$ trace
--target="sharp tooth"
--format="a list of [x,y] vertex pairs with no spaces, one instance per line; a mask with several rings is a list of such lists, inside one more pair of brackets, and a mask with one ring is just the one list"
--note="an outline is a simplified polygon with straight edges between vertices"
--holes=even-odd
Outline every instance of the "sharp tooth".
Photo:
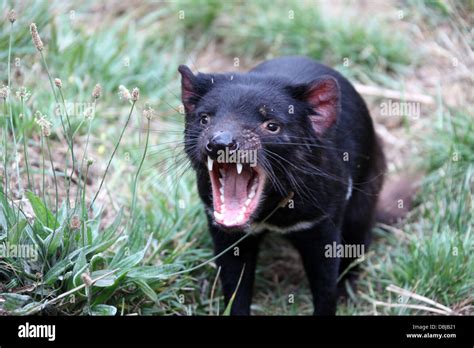
[[224,203],[225,199],[223,194],[221,194],[220,197],[221,203]]
[[222,187],[224,186],[224,179],[223,178],[219,178],[219,181]]
[[248,195],[248,199],[252,199],[255,195],[256,194],[255,189],[252,189]]
[[219,169],[219,170],[221,177],[225,177],[225,173],[224,169]]
[[218,220],[222,220],[224,215],[216,211],[214,211],[214,217]]
[[245,201],[244,205],[247,206],[251,203],[251,198],[249,198]]
[[236,164],[237,168],[237,173],[240,174],[241,174],[243,167],[244,166],[240,163],[238,163]]
[[212,171],[213,167],[213,161],[208,155],[207,162],[208,170],[211,171]]
[[219,192],[220,190],[221,196],[224,195],[224,187],[220,187]]

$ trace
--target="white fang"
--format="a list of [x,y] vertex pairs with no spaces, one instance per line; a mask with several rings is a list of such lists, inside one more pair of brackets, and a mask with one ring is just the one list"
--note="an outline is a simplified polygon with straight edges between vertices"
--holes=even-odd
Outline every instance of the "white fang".
[[213,161],[208,155],[207,162],[208,170],[211,171],[212,171],[213,167]]

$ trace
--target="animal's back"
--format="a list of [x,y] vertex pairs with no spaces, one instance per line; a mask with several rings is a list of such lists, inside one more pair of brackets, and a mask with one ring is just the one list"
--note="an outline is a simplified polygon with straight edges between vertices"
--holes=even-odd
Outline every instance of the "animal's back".
[[301,56],[287,56],[266,61],[254,68],[252,72],[285,78],[295,84],[304,84],[309,83],[325,75],[333,76],[339,84],[341,99],[341,111],[332,134],[336,148],[340,150],[341,154],[348,153],[350,159],[348,163],[350,170],[355,182],[363,181],[367,178],[371,165],[376,165],[371,161],[376,157],[380,157],[379,148],[371,118],[365,102],[349,81],[337,71],[312,59]]

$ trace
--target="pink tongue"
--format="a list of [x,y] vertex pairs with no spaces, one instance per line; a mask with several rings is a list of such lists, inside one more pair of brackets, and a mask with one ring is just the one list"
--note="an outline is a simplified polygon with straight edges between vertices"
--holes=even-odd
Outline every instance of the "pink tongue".
[[251,177],[251,172],[249,169],[244,167],[241,174],[237,174],[236,165],[230,165],[226,171],[224,179],[224,195],[225,205],[224,220],[232,220],[240,215],[245,202],[247,199],[247,187]]

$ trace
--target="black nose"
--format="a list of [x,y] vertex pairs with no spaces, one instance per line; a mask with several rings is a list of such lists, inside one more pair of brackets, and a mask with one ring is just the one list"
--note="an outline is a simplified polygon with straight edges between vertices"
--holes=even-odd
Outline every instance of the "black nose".
[[206,150],[209,156],[216,156],[220,150],[224,150],[224,152],[227,147],[230,150],[237,150],[238,144],[235,139],[232,133],[228,131],[220,131],[213,135],[206,145]]

